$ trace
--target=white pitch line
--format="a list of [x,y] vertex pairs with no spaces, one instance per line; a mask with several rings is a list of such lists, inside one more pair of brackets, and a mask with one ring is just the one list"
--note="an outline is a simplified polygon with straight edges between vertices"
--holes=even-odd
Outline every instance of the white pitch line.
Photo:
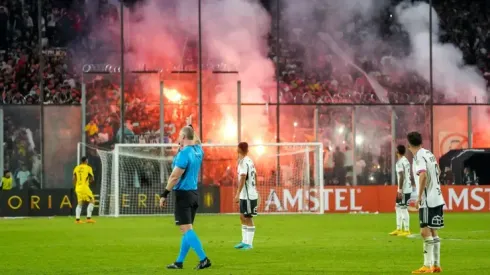
[[[472,239],[454,238],[439,238],[443,241],[458,241],[475,242],[490,242],[490,239]],[[417,234],[413,234],[408,236],[407,237],[407,238],[420,239],[421,239],[421,236]]]

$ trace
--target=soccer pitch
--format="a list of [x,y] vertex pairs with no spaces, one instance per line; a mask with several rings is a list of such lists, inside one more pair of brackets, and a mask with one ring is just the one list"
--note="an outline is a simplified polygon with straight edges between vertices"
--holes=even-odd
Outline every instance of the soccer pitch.
[[[0,274],[64,274],[193,274],[197,272],[211,274],[406,274],[422,265],[422,242],[420,238],[392,237],[386,234],[394,229],[395,221],[394,214],[366,215],[327,214],[323,215],[263,215],[256,218],[257,231],[253,251],[238,251],[232,247],[242,238],[238,215],[205,216],[197,215],[195,228],[213,265],[209,270],[193,271],[198,261],[192,249],[186,260],[183,270],[166,270],[165,266],[175,260],[180,244],[180,233],[170,217],[98,218],[96,224],[75,224],[70,217],[14,219],[0,219],[0,254]],[[441,262],[444,274],[488,274],[490,267],[490,214],[445,213],[446,228],[442,230]],[[417,215],[411,213],[412,233],[418,233]]]

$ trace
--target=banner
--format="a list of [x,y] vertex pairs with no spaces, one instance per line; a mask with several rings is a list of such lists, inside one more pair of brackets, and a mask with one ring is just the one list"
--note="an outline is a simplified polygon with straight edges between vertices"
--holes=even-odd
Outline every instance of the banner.
[[[396,186],[370,186],[348,187],[333,187],[327,186],[323,190],[325,212],[343,213],[356,212],[394,212],[395,208],[395,199],[397,190]],[[300,188],[290,187],[276,187],[266,188],[262,187],[260,190],[259,212],[291,212],[318,212],[320,207],[320,195],[318,189],[312,188],[305,190]],[[490,212],[490,186],[442,186],[442,190],[446,203],[445,210],[451,212]],[[235,187],[220,187],[221,203],[221,213],[238,213],[238,204],[233,202]],[[410,203],[415,203],[415,196]]]
[[76,207],[76,200],[73,195],[72,189],[52,189],[36,190],[33,189],[29,190],[18,190],[4,191],[0,192],[0,216],[14,217],[31,216],[55,216],[59,215],[66,216],[71,215],[73,207]]
[[[64,216],[73,215],[76,204],[76,196],[72,189],[45,189],[43,190],[16,190],[0,192],[0,216],[5,217],[40,216]],[[375,212],[394,212],[396,190],[396,186],[361,186],[357,187],[325,187],[323,192],[324,200],[324,208],[326,213]],[[273,187],[267,188],[261,187],[260,192],[259,212],[277,213],[318,212],[320,207],[320,195],[317,188],[304,189],[292,187]],[[454,212],[490,212],[490,186],[442,186],[442,191],[446,202],[445,211]],[[153,191],[133,188],[133,192],[120,193],[120,213],[124,215],[134,215],[173,214],[173,207],[159,208],[159,195]],[[238,213],[238,204],[233,202],[234,194],[236,188],[227,186],[220,187],[214,186],[204,186],[199,189],[199,213]],[[95,208],[93,214],[98,216],[99,195],[95,194]],[[167,205],[173,205],[173,196],[171,196]],[[81,215],[85,215],[85,206]],[[412,197],[411,204],[416,200]]]
[[12,191],[0,191],[0,216],[5,217],[28,216],[29,212],[28,190],[14,190]]
[[433,106],[433,118],[434,122],[433,137],[434,145],[433,152],[438,159],[450,150],[468,148],[468,106]]
[[[170,195],[166,205],[169,206],[162,209],[159,207],[160,195],[161,192],[155,190],[155,188],[125,188],[120,191],[120,215],[147,215],[170,214],[174,214],[174,194]],[[199,204],[198,213],[219,213],[220,209],[220,189],[216,186],[201,186],[198,191],[199,195]]]

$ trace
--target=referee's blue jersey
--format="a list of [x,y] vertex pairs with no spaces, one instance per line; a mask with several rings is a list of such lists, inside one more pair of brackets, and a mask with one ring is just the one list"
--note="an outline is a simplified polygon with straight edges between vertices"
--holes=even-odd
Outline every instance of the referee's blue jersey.
[[201,145],[194,145],[185,147],[179,152],[178,152],[172,163],[172,168],[177,167],[186,170],[180,178],[178,182],[174,187],[173,190],[181,190],[186,191],[197,190],[198,184],[198,178],[199,172],[201,167],[204,154],[203,150]]

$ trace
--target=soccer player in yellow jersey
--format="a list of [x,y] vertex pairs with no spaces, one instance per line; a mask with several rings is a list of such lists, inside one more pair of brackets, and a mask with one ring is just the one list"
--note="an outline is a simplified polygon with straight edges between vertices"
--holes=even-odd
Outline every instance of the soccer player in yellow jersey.
[[73,172],[73,183],[75,187],[75,191],[77,196],[76,219],[77,224],[85,223],[80,220],[82,209],[84,203],[88,203],[87,210],[87,223],[96,223],[91,217],[94,206],[95,199],[93,194],[89,186],[90,183],[94,182],[94,176],[92,168],[88,165],[88,161],[87,157],[82,157],[80,165],[76,166]]

